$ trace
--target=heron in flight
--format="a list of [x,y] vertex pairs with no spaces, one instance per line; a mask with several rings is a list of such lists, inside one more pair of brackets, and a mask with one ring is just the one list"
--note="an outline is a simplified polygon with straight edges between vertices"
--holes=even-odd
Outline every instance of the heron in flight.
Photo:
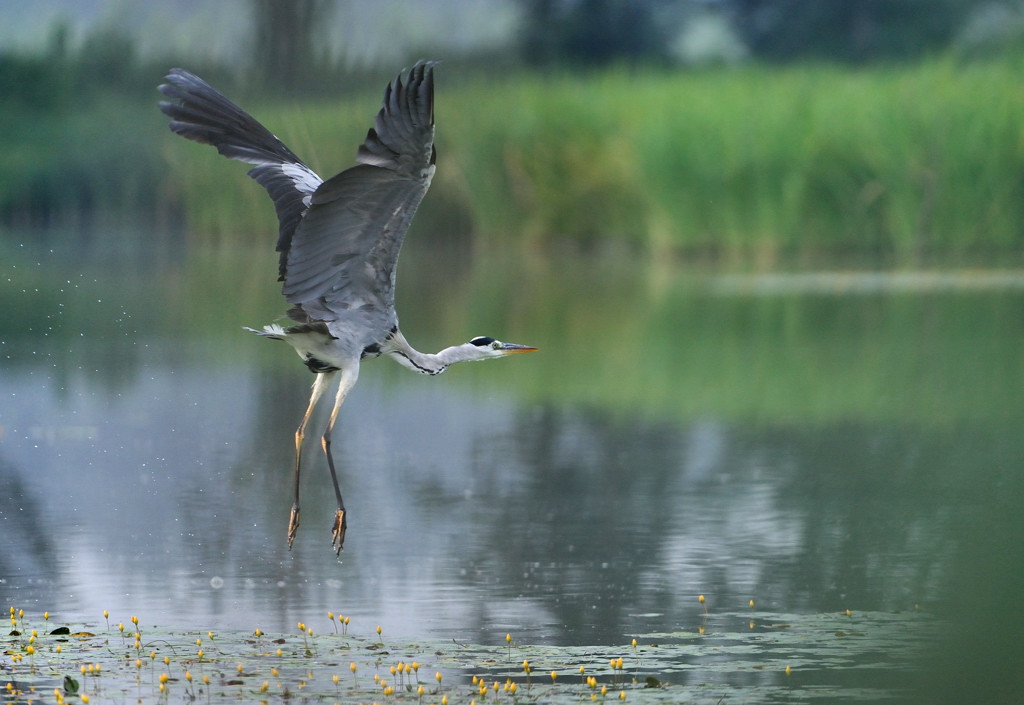
[[180,68],[172,69],[159,89],[169,100],[160,104],[173,132],[195,142],[212,145],[225,157],[255,165],[247,174],[266,189],[274,204],[279,221],[279,277],[292,325],[271,324],[254,333],[290,344],[315,376],[308,406],[295,433],[294,496],[288,528],[289,549],[299,527],[299,486],[303,440],[309,419],[325,391],[338,379],[335,401],[321,439],[338,505],[332,529],[332,546],[337,554],[342,550],[348,521],[331,449],[331,433],[344,400],[356,383],[362,359],[388,356],[412,371],[435,376],[457,362],[484,360],[535,351],[534,347],[503,342],[484,335],[430,354],[414,350],[400,331],[395,306],[395,269],[404,236],[435,172],[433,63],[417,62],[404,77],[401,73],[386,87],[381,108],[356,157],[357,164],[324,181],[271,132],[200,78]]

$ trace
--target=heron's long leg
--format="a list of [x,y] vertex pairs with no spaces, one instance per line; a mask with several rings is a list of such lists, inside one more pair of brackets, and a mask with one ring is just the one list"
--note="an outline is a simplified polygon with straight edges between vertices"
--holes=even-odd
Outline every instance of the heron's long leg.
[[306,426],[320,398],[333,379],[335,372],[318,373],[312,386],[309,403],[306,411],[295,433],[294,497],[288,528],[288,545],[290,550],[295,538],[299,524],[300,504],[299,500],[300,490],[300,475],[302,448]]
[[332,532],[332,545],[338,555],[342,550],[347,524],[346,512],[331,450],[331,434],[341,407],[350,390],[354,387],[358,378],[358,367],[354,366],[343,371],[332,412],[322,438],[322,447],[326,456],[338,505]]

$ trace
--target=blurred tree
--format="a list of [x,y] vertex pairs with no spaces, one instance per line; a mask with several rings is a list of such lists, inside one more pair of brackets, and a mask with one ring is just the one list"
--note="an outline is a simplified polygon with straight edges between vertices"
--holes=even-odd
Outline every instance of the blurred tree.
[[[40,111],[58,111],[68,104],[66,87],[60,72],[42,60],[10,54],[0,54],[0,94],[3,98],[0,104],[0,114],[7,120],[7,116],[17,110]],[[11,125],[5,125],[5,130],[10,131]]]
[[948,44],[976,4],[975,0],[728,0],[735,14],[737,27],[755,56],[773,60],[786,60],[813,57],[858,63],[875,59],[910,58]]
[[61,18],[54,22],[50,29],[47,39],[47,50],[46,52],[48,60],[57,63],[62,63],[68,60],[70,53],[69,47],[71,32],[71,27],[69,22],[65,18]]
[[662,0],[521,0],[523,12],[522,48],[527,61],[534,64],[543,64],[564,61],[586,64],[604,64],[621,59],[657,58],[665,55],[666,36],[661,30],[656,16]]
[[319,36],[327,24],[335,4],[332,0],[252,0],[254,25],[253,64],[257,79],[263,86],[277,93],[295,94],[310,85],[318,71],[323,68],[319,52]]
[[100,27],[86,37],[78,54],[78,79],[85,85],[127,86],[132,84],[132,80],[138,73],[139,59],[134,41],[128,33],[114,27]]

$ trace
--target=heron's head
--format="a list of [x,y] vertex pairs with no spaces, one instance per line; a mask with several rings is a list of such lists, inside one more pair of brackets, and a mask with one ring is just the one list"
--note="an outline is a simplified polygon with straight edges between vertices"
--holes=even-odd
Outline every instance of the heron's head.
[[446,347],[437,354],[434,361],[441,366],[429,374],[438,374],[456,363],[463,363],[500,358],[517,353],[531,353],[538,348],[527,345],[518,345],[513,342],[504,342],[480,335],[467,342],[450,347]]
[[483,360],[502,357],[512,354],[534,352],[537,348],[529,346],[503,342],[486,336],[473,337],[469,342],[459,346],[466,356],[465,360]]

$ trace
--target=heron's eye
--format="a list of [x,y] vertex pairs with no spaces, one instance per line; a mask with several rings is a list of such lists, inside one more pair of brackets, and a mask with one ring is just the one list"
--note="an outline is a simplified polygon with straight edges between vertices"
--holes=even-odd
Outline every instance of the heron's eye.
[[498,350],[502,348],[502,344],[498,341],[493,341],[491,344],[491,348],[495,350]]

